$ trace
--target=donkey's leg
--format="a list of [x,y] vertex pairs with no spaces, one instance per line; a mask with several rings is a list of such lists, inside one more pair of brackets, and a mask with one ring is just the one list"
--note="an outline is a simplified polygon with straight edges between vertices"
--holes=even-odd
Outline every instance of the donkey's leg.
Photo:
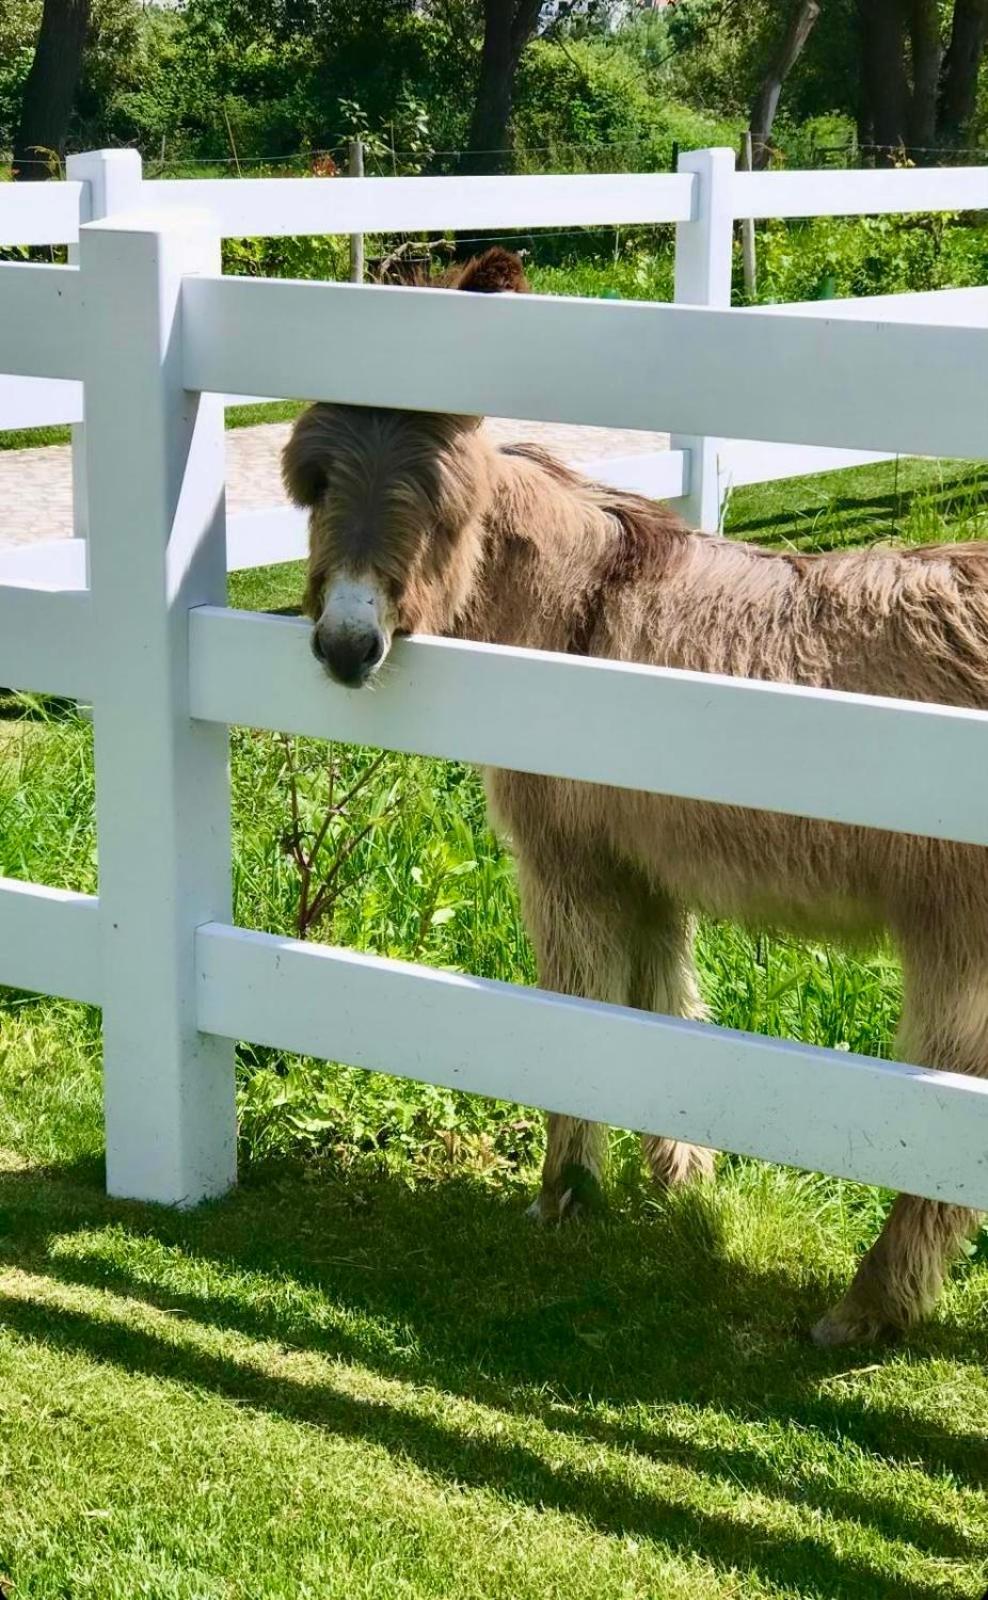
[[[526,926],[536,952],[540,983],[551,991],[623,1005],[629,1002],[639,914],[635,891],[619,865],[596,856],[593,860],[561,843],[556,848],[518,855],[519,883]],[[548,1116],[548,1137],[540,1193],[529,1214],[545,1222],[576,1214],[597,1189],[606,1152],[607,1128],[589,1121],[555,1113]]]
[[[629,1003],[636,1007],[671,1016],[702,1019],[706,1013],[699,991],[693,958],[693,921],[678,909],[656,899],[651,906],[652,915],[641,941],[633,973]],[[697,1179],[710,1178],[714,1169],[714,1151],[661,1135],[642,1134],[642,1151],[655,1184],[662,1188],[675,1188]]]
[[[879,1237],[862,1259],[846,1296],[813,1329],[815,1342],[829,1346],[868,1340],[903,1331],[924,1316],[934,1306],[948,1268],[978,1224],[978,1213],[968,1208],[902,1194],[895,1200]],[[905,1005],[896,1045],[899,1060],[979,1076],[988,1076],[988,952],[976,975],[968,968],[964,977],[931,966],[921,973],[907,968]]]

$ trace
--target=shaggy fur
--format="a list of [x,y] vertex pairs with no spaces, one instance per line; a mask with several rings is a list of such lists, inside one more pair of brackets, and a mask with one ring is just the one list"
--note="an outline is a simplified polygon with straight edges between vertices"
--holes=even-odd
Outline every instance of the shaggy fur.
[[[312,509],[308,611],[318,621],[335,580],[355,573],[378,587],[384,636],[414,631],[761,679],[988,709],[988,546],[972,544],[905,551],[877,548],[811,556],[778,554],[691,532],[664,507],[587,482],[535,448],[494,449],[476,419],[315,406],[299,420],[285,456],[285,480],[296,501]],[[896,1052],[916,1064],[982,1075],[988,1074],[988,856],[976,847],[517,773],[487,773],[491,809],[514,843],[526,920],[546,988],[681,1016],[703,1015],[691,956],[694,912],[858,942],[887,927],[902,950],[907,990]],[[950,1260],[977,1222],[974,1212],[901,1195],[843,1300],[814,1330],[821,1343],[842,1343],[904,1328],[931,1308]],[[600,1171],[604,1133],[593,1124],[552,1116],[538,1214],[559,1218],[574,1199],[574,1170]],[[657,1181],[672,1185],[713,1170],[711,1153],[663,1137],[647,1137],[644,1151]]]

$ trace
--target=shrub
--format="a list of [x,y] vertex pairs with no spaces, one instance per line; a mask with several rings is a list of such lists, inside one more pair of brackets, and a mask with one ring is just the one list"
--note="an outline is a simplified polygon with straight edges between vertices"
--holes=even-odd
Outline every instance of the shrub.
[[689,147],[737,142],[738,129],[734,124],[655,97],[644,70],[624,52],[595,39],[562,44],[537,40],[523,58],[517,86],[515,126],[521,170],[666,169],[671,167],[674,143]]

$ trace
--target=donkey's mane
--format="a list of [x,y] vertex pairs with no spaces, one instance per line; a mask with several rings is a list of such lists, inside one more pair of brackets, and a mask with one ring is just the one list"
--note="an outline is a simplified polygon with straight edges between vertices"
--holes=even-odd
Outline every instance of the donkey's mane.
[[[557,486],[578,502],[582,510],[597,514],[610,522],[617,537],[608,541],[599,568],[599,587],[634,581],[647,563],[660,564],[665,567],[677,548],[685,545],[692,535],[690,529],[666,504],[599,483],[560,461],[538,444],[518,442],[501,447],[498,453],[503,457],[528,461],[535,465]],[[552,493],[549,489],[548,500],[551,508]]]

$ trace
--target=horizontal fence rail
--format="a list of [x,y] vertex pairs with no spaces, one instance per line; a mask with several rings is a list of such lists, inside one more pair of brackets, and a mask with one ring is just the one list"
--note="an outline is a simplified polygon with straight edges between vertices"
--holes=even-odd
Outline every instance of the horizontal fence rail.
[[944,327],[908,322],[707,310],[688,306],[616,303],[515,295],[459,295],[441,291],[206,277],[186,280],[183,297],[185,380],[188,387],[217,392],[239,391],[419,410],[459,412],[642,429],[671,426],[682,432],[946,456],[988,457],[988,326]]
[[909,292],[853,298],[782,303],[765,306],[735,308],[740,315],[818,317],[830,320],[871,321],[907,323],[920,323],[930,326],[988,326],[988,286],[970,286],[964,288]]
[[88,697],[93,693],[95,673],[91,612],[88,594],[17,585],[4,578],[0,568],[0,684],[10,688],[30,689],[42,693],[72,697]]
[[688,221],[692,215],[694,179],[688,174],[611,174],[498,177],[431,177],[336,179],[149,180],[143,184],[142,205],[206,209],[224,236],[409,231],[482,228],[532,228],[636,222],[642,224]]
[[[25,429],[78,422],[82,420],[82,383],[73,381],[0,375],[0,431]],[[4,303],[0,297],[0,309]]]
[[65,379],[81,377],[83,361],[83,324],[78,270],[58,266],[12,263],[0,264],[0,372],[28,377]]
[[[723,490],[749,485],[854,468],[894,459],[892,452],[844,450],[824,446],[796,445],[744,439],[726,439],[718,441],[717,464]],[[646,493],[655,493],[647,488]]]
[[[988,845],[988,813],[980,780],[988,747],[988,713],[528,650],[426,638],[398,642],[373,692],[357,694],[332,684],[310,655],[308,623],[203,606],[190,616],[191,711],[201,720],[250,726],[704,800]],[[970,774],[970,781],[944,781],[944,773]]]
[[662,451],[587,459],[571,462],[573,469],[583,476],[615,489],[659,499],[677,499],[688,492],[690,477],[690,455],[688,451],[670,448]]
[[[0,584],[46,590],[84,590],[87,586],[87,547],[85,541],[77,539],[58,538],[50,540],[32,541],[0,547]],[[0,597],[0,614],[3,614],[4,602]]]
[[988,166],[875,170],[736,172],[733,181],[733,213],[736,218],[775,218],[988,210]]
[[0,246],[46,246],[63,244],[77,239],[84,191],[82,183],[67,181],[40,183],[4,183],[0,189]]
[[988,1082],[797,1045],[684,1020],[658,1016],[228,927],[208,925],[195,936],[199,1023],[210,1032],[521,1103],[896,1188],[963,1205],[988,1208]]
[[[691,174],[639,174],[635,173],[492,177],[188,179],[139,179],[134,201],[143,209],[207,209],[224,236],[423,231],[684,222],[694,214],[694,180]],[[759,218],[988,210],[988,167],[956,167],[902,170],[739,172],[732,175],[732,215]],[[87,184],[70,182],[5,185],[0,193],[0,245],[52,245],[76,242]]]
[[289,506],[237,513],[229,516],[227,526],[227,564],[230,571],[246,570],[276,563],[304,559],[308,549],[308,515],[303,511]]
[[98,1005],[103,995],[100,971],[99,903],[96,897],[0,877],[0,985],[37,991]]

